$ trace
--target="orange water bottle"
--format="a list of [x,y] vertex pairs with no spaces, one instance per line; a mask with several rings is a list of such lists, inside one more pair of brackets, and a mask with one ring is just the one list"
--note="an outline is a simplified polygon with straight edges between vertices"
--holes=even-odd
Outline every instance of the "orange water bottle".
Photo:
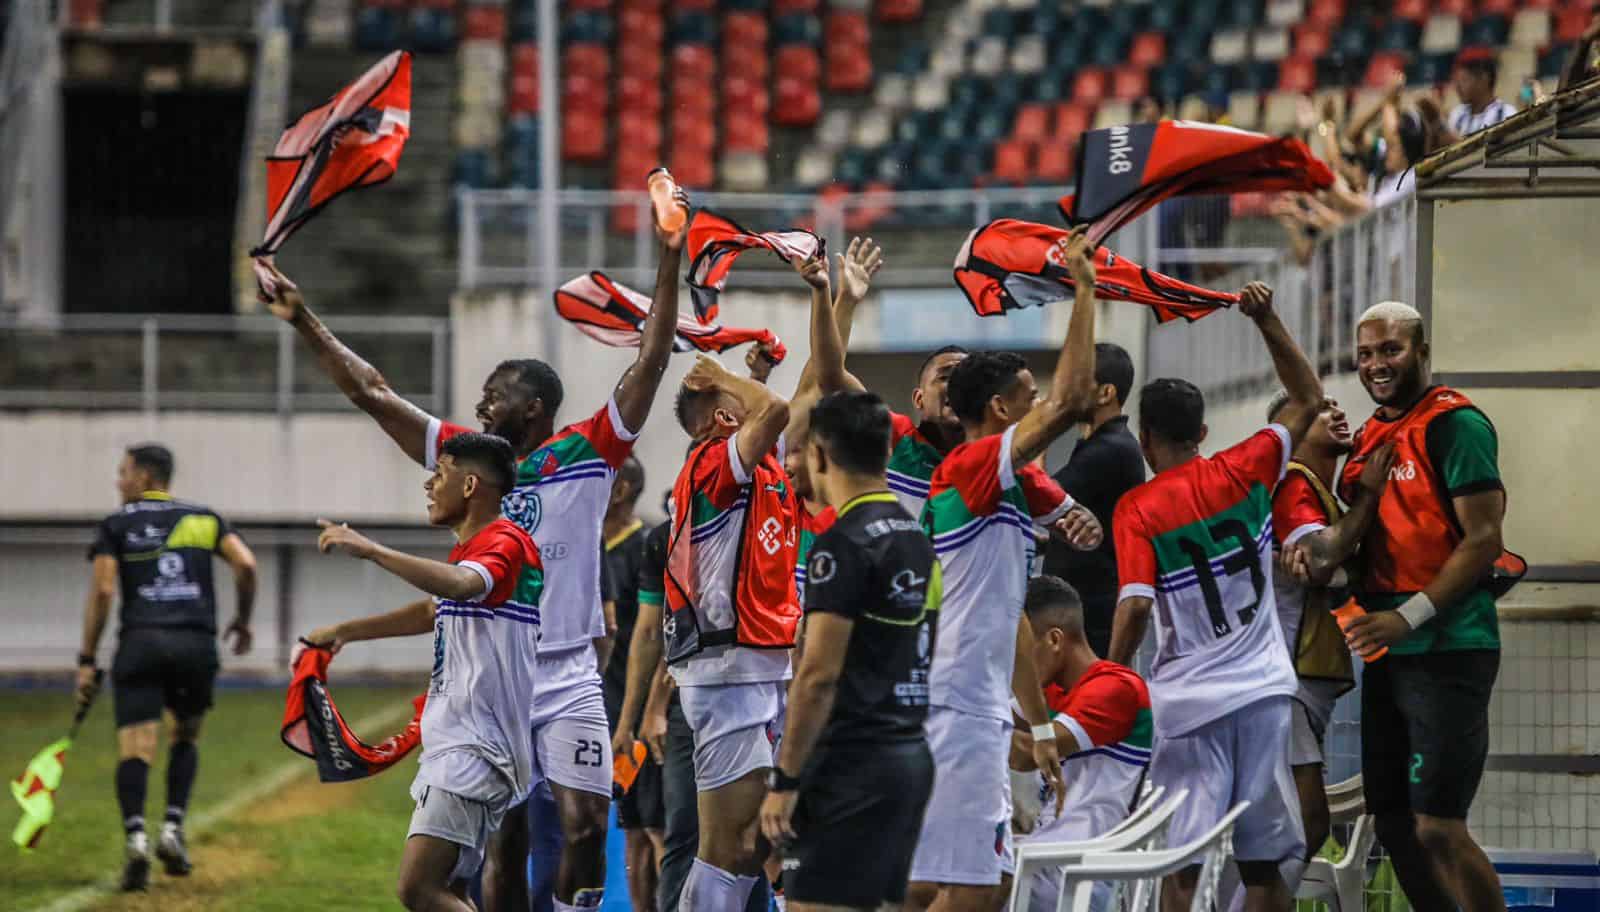
[[[1353,596],[1345,604],[1334,610],[1332,612],[1342,632],[1347,632],[1350,625],[1357,619],[1366,615],[1365,611],[1357,602]],[[1374,662],[1387,654],[1389,648],[1382,646],[1375,653],[1361,656],[1366,663]]]
[[647,188],[653,204],[655,221],[662,230],[671,233],[681,229],[687,217],[687,210],[676,197],[677,185],[666,168],[658,166],[647,175]]

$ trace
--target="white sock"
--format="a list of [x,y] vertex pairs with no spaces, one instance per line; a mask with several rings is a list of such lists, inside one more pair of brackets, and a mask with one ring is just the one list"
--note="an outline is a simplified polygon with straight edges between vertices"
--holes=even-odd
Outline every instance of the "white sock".
[[684,885],[679,907],[686,912],[742,912],[756,881],[755,877],[738,877],[696,857]]
[[552,897],[554,912],[592,912],[600,907],[604,896],[604,888],[587,888],[576,890],[572,904],[564,903],[556,898]]

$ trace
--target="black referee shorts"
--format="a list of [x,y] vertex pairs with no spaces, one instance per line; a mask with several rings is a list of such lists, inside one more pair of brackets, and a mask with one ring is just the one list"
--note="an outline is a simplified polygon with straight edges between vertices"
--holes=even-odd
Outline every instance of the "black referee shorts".
[[903,901],[915,849],[933,782],[934,764],[925,740],[843,749],[828,747],[821,763],[802,783],[793,823],[797,839],[784,848],[783,892],[789,901],[866,908]]
[[188,719],[203,715],[212,705],[214,681],[220,665],[215,635],[208,631],[189,628],[136,628],[122,632],[111,670],[116,723],[118,727],[159,720],[164,709],[170,709],[178,719]]
[[1450,819],[1466,819],[1482,777],[1489,745],[1488,706],[1501,655],[1493,649],[1386,656],[1366,667],[1362,684],[1362,766],[1366,805],[1371,814],[1415,813]]

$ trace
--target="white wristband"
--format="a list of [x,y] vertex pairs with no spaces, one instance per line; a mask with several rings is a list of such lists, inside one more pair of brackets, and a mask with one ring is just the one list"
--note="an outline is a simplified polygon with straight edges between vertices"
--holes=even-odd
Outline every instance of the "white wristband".
[[1031,731],[1032,738],[1037,742],[1047,740],[1054,741],[1056,737],[1056,732],[1053,723],[1048,722],[1032,726]]
[[1413,631],[1435,616],[1436,610],[1434,605],[1426,594],[1419,592],[1409,599],[1396,610],[1408,623]]

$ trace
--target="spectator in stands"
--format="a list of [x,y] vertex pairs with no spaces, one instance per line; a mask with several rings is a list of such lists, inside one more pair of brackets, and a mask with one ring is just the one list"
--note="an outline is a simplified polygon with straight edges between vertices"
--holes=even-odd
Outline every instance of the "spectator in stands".
[[1454,77],[1454,85],[1462,102],[1448,116],[1448,127],[1453,136],[1449,141],[1453,141],[1499,123],[1517,112],[1514,107],[1495,96],[1495,88],[1498,72],[1498,64],[1494,58],[1486,56],[1467,60],[1458,65]]
[[1594,75],[1597,69],[1597,63],[1594,46],[1597,39],[1600,39],[1600,4],[1596,4],[1591,11],[1591,21],[1573,48],[1561,78],[1558,91],[1564,91],[1570,87],[1584,81]]
[[[1407,104],[1403,98],[1404,79],[1397,78],[1384,98],[1370,110],[1355,118],[1346,129],[1345,138],[1355,149],[1370,148],[1372,157],[1371,173],[1375,175],[1370,188],[1372,206],[1376,208],[1390,204],[1414,192],[1415,186],[1413,167],[1429,153],[1450,141],[1440,121],[1438,103],[1428,95],[1419,96],[1415,104]],[[1374,122],[1380,123],[1377,142],[1368,143],[1364,137]]]
[[[1122,410],[1134,380],[1134,368],[1129,352],[1114,343],[1100,343],[1095,346],[1095,406],[1087,434],[1075,447],[1066,465],[1055,474],[1055,479],[1092,513],[1104,529],[1110,529],[1114,507],[1123,494],[1144,482],[1146,472],[1142,453]],[[1082,552],[1053,539],[1046,549],[1045,573],[1065,579],[1081,596],[1086,639],[1098,657],[1108,655],[1112,621],[1116,607],[1118,579],[1113,535],[1106,535],[1098,548]]]
[[1163,117],[1163,108],[1161,102],[1151,95],[1146,95],[1139,98],[1134,105],[1132,123],[1154,124],[1159,122]]

